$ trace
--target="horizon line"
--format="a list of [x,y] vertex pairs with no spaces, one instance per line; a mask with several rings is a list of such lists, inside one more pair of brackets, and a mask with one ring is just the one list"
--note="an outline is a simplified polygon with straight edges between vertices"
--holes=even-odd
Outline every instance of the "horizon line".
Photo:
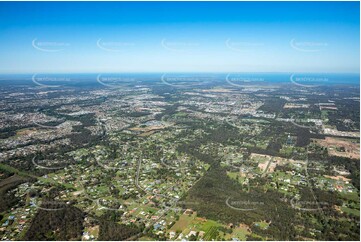
[[109,72],[111,71],[101,72],[41,72],[40,71],[36,72],[12,73],[14,72],[6,73],[7,72],[1,73],[0,71],[0,75],[23,75],[46,74],[50,74],[54,75],[59,74],[64,74],[68,75],[73,74],[95,74],[93,75],[100,74],[168,74],[166,73],[174,74],[178,74],[176,73],[182,74],[186,73],[193,74],[200,74],[204,73],[217,74],[228,74],[232,73],[239,74],[245,73],[246,74],[250,73],[263,74],[302,74],[306,73],[313,74],[355,74],[360,75],[360,72],[336,72],[314,71],[309,71],[311,72],[303,71],[294,71],[296,72],[288,71],[276,71],[272,72],[268,71],[228,71],[230,72],[224,71],[215,72],[209,71],[115,71]]

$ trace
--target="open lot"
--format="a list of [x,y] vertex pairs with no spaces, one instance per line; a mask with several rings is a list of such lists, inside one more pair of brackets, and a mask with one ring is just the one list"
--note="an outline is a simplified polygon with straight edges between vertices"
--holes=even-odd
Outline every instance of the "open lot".
[[346,157],[356,159],[360,159],[360,144],[350,140],[330,137],[326,137],[325,139],[314,139],[315,142],[321,146],[326,147],[328,150],[329,155],[344,157]]

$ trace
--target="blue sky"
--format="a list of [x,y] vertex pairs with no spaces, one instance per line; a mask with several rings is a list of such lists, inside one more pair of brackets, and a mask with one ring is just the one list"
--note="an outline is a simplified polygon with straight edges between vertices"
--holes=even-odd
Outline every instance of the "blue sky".
[[359,2],[165,2],[75,2],[10,2],[0,2],[0,73],[49,73],[158,72],[336,72],[343,73],[348,72],[359,73],[360,57]]

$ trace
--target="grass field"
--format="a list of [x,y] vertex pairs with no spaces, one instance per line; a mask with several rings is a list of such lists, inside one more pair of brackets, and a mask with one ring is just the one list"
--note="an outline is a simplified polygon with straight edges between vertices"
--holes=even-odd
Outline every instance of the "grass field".
[[216,240],[219,233],[218,231],[218,227],[216,226],[211,226],[206,232],[204,236],[204,240],[208,241],[215,240]]
[[356,209],[353,209],[345,207],[341,207],[341,209],[343,212],[357,216],[360,216],[360,211]]
[[247,229],[246,227],[238,227],[233,230],[232,234],[227,234],[225,237],[226,240],[232,240],[232,238],[236,238],[240,240],[245,241],[247,240],[247,235],[251,234],[250,233]]
[[260,228],[264,230],[268,228],[269,227],[269,223],[268,223],[264,221],[259,221],[261,222],[255,222],[254,225],[259,227]]
[[340,193],[341,197],[346,199],[349,200],[357,202],[361,200],[360,199],[356,192],[352,192],[354,193]]
[[177,222],[172,226],[170,230],[173,231],[184,231],[191,223],[194,220],[195,216],[196,215],[191,215],[191,216],[183,214],[182,214]]

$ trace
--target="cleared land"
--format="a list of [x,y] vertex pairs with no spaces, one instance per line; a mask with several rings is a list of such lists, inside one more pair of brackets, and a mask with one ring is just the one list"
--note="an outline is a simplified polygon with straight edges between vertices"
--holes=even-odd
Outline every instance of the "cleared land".
[[326,137],[325,139],[314,139],[315,142],[321,146],[326,147],[328,150],[329,155],[344,157],[346,157],[356,159],[360,159],[360,144],[355,142],[350,141],[346,139],[342,139],[330,137]]

